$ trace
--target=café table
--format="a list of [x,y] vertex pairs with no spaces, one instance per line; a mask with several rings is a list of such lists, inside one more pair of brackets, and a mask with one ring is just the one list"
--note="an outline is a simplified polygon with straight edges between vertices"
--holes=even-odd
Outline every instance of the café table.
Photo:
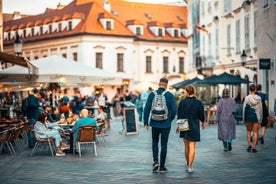
[[74,133],[69,130],[74,126],[74,123],[69,124],[67,123],[62,123],[64,124],[59,124],[59,125],[65,132],[65,134],[68,138],[69,136],[69,143],[70,149],[68,150],[64,150],[65,153],[73,153],[74,145],[74,140],[73,135]]

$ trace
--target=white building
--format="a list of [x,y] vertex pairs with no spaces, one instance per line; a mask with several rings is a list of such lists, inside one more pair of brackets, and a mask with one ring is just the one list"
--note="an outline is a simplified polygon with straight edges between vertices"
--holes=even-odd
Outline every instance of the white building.
[[[275,87],[274,83],[275,79],[275,47],[276,23],[275,18],[276,14],[275,5],[276,4],[275,0],[200,0],[196,0],[199,4],[199,25],[198,25],[200,36],[200,53],[201,65],[199,66],[204,75],[219,74],[225,72],[237,75],[254,83],[259,83],[263,85],[263,91],[269,95],[270,112],[272,111],[275,97]],[[240,89],[243,97],[248,94],[248,85],[244,84],[235,87],[234,94]],[[260,67],[260,62],[262,58],[266,59],[270,59],[269,65],[271,65],[270,70],[265,70]]]
[[[187,39],[184,34],[187,28],[187,12],[186,7],[180,6],[153,4],[129,2],[118,0],[74,0],[70,4],[53,9],[48,9],[42,14],[30,16],[4,22],[3,38],[4,42],[4,51],[8,53],[13,53],[13,44],[17,32],[24,43],[23,50],[23,55],[31,60],[55,54],[86,64],[90,67],[94,67],[102,69],[108,72],[116,72],[120,74],[130,81],[129,89],[131,89],[133,81],[146,81],[156,83],[160,77],[167,76],[172,83],[181,80],[184,74],[188,69],[187,44]],[[145,85],[145,90],[149,87]]]

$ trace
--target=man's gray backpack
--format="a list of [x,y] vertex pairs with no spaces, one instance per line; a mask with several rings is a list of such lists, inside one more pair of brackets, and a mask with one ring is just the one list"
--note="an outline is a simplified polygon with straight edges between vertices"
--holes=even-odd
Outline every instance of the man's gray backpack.
[[162,121],[167,119],[168,115],[168,108],[167,108],[165,95],[167,91],[165,89],[165,91],[160,94],[159,94],[155,91],[153,91],[154,95],[155,95],[152,102],[151,113],[151,119],[157,121]]

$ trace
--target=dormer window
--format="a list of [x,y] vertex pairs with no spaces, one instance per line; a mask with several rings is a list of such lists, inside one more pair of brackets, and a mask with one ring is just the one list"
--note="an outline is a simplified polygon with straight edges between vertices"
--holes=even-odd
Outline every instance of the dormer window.
[[142,23],[136,20],[127,20],[125,24],[130,31],[134,34],[139,36],[143,35],[144,31],[144,28],[142,24],[140,24]]
[[150,30],[154,35],[158,37],[162,37],[165,36],[165,28],[163,26],[163,24],[162,24],[157,21],[152,21],[154,22],[148,22],[148,26]]

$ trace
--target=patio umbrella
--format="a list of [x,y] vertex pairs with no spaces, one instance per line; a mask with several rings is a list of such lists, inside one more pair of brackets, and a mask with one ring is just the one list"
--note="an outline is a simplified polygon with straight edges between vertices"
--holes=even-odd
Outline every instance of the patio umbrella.
[[65,84],[69,83],[84,84],[108,84],[112,85],[121,84],[122,79],[123,77],[118,74],[96,68],[68,59],[62,57],[57,55],[54,55],[38,59],[30,62],[39,69],[36,75],[29,75],[28,68],[20,66],[13,66],[6,69],[0,71],[0,82],[26,82],[57,83],[61,82]]
[[215,74],[214,74],[210,76],[205,78],[206,79],[201,80],[197,82],[196,81],[196,85],[201,85],[205,84],[214,85],[218,85],[211,82],[218,76]]
[[188,79],[180,82],[173,85],[171,86],[176,89],[183,88],[188,85],[192,85],[198,83],[196,82],[202,81],[198,78],[196,77],[192,79]]
[[239,76],[232,75],[228,73],[225,72],[219,75],[215,78],[214,79],[212,82],[217,84],[221,84],[238,85],[243,83],[245,83],[243,84],[250,83],[250,81],[243,79]]
[[227,85],[225,84],[234,85],[238,85],[244,83],[250,83],[250,81],[243,79],[239,76],[235,76],[225,72],[219,75],[213,75],[199,82],[200,84],[204,84],[215,85],[222,84]]

